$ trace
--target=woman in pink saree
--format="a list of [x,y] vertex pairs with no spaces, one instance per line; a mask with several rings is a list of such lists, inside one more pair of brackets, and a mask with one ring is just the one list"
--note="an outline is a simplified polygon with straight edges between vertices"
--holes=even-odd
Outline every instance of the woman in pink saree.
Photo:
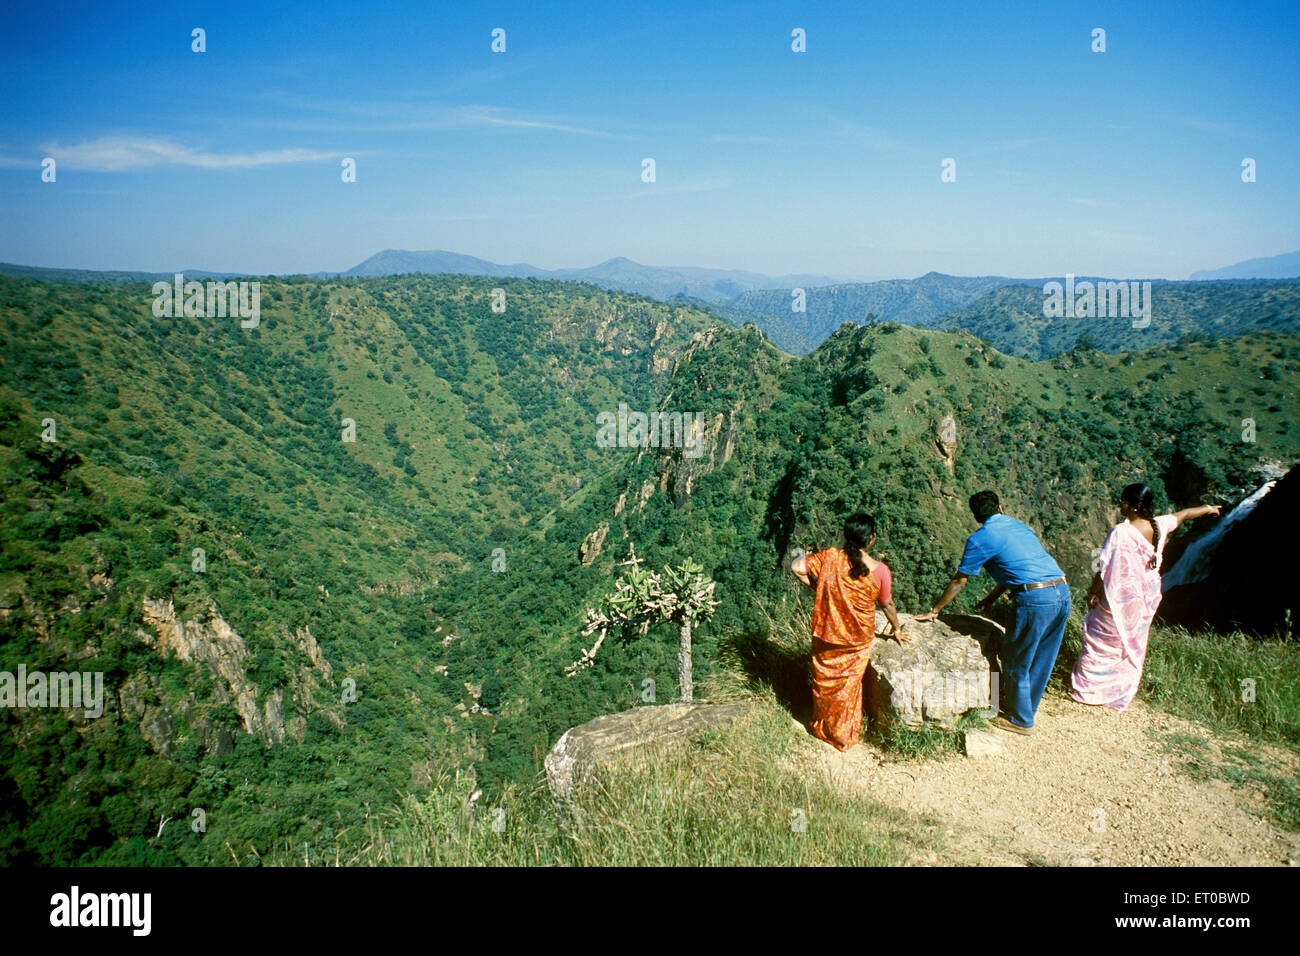
[[1153,515],[1153,491],[1142,483],[1126,485],[1121,494],[1120,511],[1124,520],[1112,528],[1100,552],[1101,570],[1094,578],[1088,599],[1090,609],[1084,621],[1082,647],[1071,676],[1072,698],[1080,703],[1107,706],[1119,711],[1127,710],[1137,690],[1144,665],[1150,625],[1162,598],[1160,569],[1165,541],[1183,521],[1209,514],[1219,515],[1219,505],[1197,507],[1159,516]]

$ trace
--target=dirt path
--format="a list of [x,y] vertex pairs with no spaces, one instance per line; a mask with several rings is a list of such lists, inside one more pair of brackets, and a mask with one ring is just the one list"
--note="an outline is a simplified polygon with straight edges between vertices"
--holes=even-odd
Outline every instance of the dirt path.
[[1178,752],[1166,752],[1169,734],[1191,735],[1205,742],[1204,754],[1216,755],[1225,747],[1241,747],[1259,755],[1277,774],[1300,775],[1300,760],[1284,749],[1219,737],[1196,724],[1155,711],[1138,701],[1127,713],[1079,705],[1056,693],[1043,700],[1032,737],[994,731],[1004,742],[1003,753],[981,758],[956,757],[906,763],[892,761],[866,742],[843,754],[810,735],[803,749],[804,769],[827,774],[834,784],[863,793],[889,806],[942,819],[948,827],[946,853],[914,860],[919,864],[1176,866],[1181,865],[1300,865],[1300,836],[1274,825],[1261,786],[1234,787],[1224,780],[1198,780],[1179,769],[1189,758]]

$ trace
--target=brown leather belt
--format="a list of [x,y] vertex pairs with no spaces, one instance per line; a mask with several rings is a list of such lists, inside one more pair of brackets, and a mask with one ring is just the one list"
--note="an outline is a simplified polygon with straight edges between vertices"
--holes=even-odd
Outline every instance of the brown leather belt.
[[1021,593],[1025,591],[1050,587],[1066,583],[1066,577],[1060,577],[1055,580],[1018,585],[1014,585],[1010,589],[1012,593]]

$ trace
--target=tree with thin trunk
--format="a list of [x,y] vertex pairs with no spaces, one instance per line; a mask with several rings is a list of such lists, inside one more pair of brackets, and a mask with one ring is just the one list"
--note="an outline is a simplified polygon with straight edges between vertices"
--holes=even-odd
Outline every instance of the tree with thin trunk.
[[711,616],[718,603],[713,597],[716,583],[705,575],[701,566],[689,558],[679,567],[666,566],[661,572],[643,569],[633,546],[629,559],[621,564],[632,568],[615,583],[614,591],[603,598],[597,607],[586,609],[586,624],[582,633],[584,637],[597,636],[592,648],[583,651],[581,658],[566,668],[566,675],[571,676],[581,669],[591,666],[606,637],[613,632],[621,641],[645,633],[652,624],[673,623],[678,627],[679,637],[678,663],[680,697],[683,702],[693,702],[692,634],[695,625]]

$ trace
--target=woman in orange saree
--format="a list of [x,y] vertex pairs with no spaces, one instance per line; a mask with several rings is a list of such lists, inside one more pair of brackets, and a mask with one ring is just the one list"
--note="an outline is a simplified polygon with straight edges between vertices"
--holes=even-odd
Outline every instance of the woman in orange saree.
[[879,604],[900,643],[908,642],[911,638],[902,630],[892,598],[892,577],[888,566],[867,553],[875,542],[874,519],[863,513],[855,513],[846,520],[843,531],[845,548],[830,548],[792,562],[791,570],[805,584],[816,588],[812,624],[813,713],[809,728],[814,735],[844,752],[861,739],[863,682],[875,633],[875,610]]

